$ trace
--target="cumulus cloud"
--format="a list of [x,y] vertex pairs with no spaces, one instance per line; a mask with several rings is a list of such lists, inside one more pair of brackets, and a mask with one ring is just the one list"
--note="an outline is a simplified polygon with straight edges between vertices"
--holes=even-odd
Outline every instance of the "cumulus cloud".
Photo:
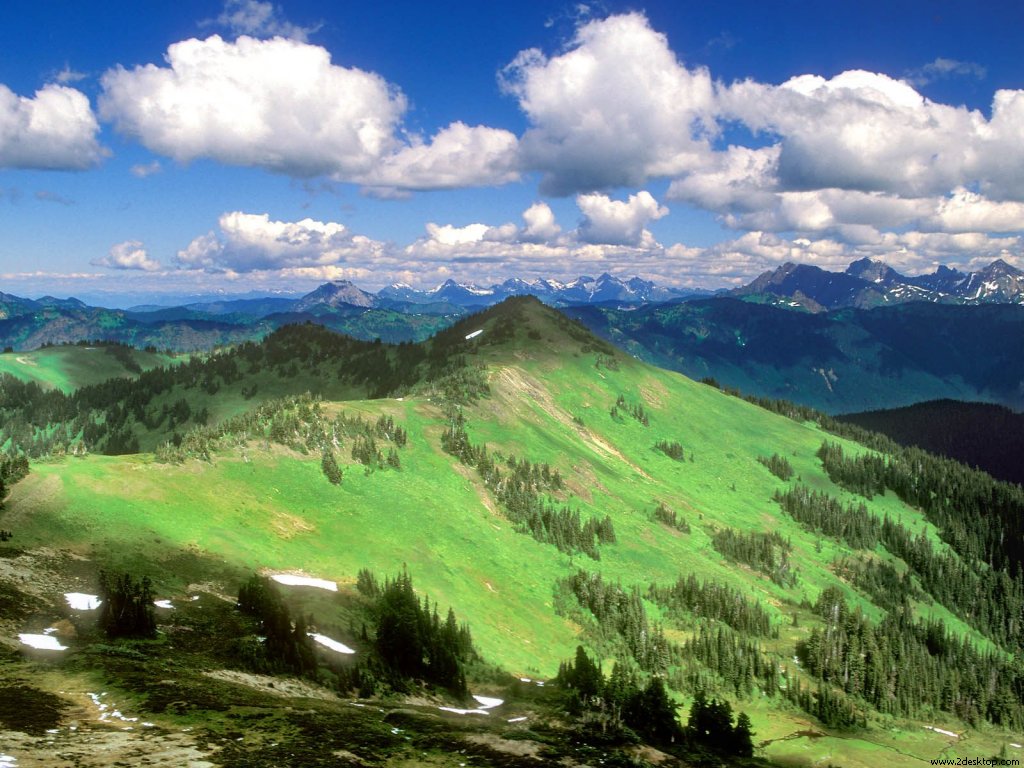
[[438,132],[429,143],[415,137],[410,144],[383,158],[370,171],[355,179],[374,193],[389,193],[395,190],[417,190],[442,189],[484,185],[502,184],[519,179],[517,143],[515,135],[508,131],[484,126],[468,126],[460,122],[455,122]]
[[226,0],[222,13],[215,19],[202,22],[201,26],[216,24],[228,30],[237,36],[246,35],[257,37],[270,37],[279,36],[306,42],[309,34],[316,31],[317,27],[302,27],[289,22],[285,19],[281,10],[270,2],[261,2],[257,0]]
[[93,259],[90,263],[95,266],[100,266],[120,270],[136,270],[148,272],[154,272],[161,269],[160,263],[149,256],[141,241],[130,240],[113,245],[107,256],[101,258]]
[[103,74],[99,113],[122,133],[139,139],[147,148],[185,163],[204,156],[227,164],[256,166],[299,177],[326,175],[349,177],[368,173],[381,158],[397,147],[394,132],[406,105],[405,98],[377,74],[334,65],[326,49],[283,38],[260,40],[243,36],[233,43],[214,36],[204,40],[191,39],[171,45],[166,56],[168,67],[148,65],[127,69],[120,66]]
[[364,268],[383,253],[384,244],[351,232],[343,224],[306,219],[296,222],[273,221],[268,214],[250,214],[236,211],[223,214],[218,220],[218,229],[197,237],[176,255],[175,260],[180,267],[239,273],[270,270],[334,267]]
[[669,210],[658,203],[648,191],[641,191],[634,195],[630,195],[627,201],[611,200],[608,196],[598,193],[579,195],[576,201],[584,217],[578,229],[578,236],[581,241],[593,244],[626,245],[637,246],[653,242],[653,237],[646,227],[648,223],[666,216]]
[[702,166],[710,153],[708,135],[714,128],[714,88],[707,69],[688,69],[678,61],[665,36],[653,30],[643,14],[631,13],[588,22],[579,27],[568,51],[549,58],[536,48],[523,51],[502,71],[501,83],[505,91],[515,96],[531,124],[520,141],[523,167],[543,172],[542,192],[561,195],[619,186],[638,186],[651,176],[673,175]]
[[544,202],[537,202],[530,206],[522,215],[525,225],[519,238],[525,242],[542,242],[552,240],[560,234],[561,228],[557,223],[554,213],[548,204]]
[[99,126],[87,97],[78,90],[61,85],[49,84],[38,90],[32,98],[17,95],[0,83],[0,168],[59,170],[84,170],[96,166],[107,153],[97,141]]
[[514,134],[503,129],[454,122],[436,132],[429,140],[402,132],[402,119],[408,104],[402,92],[376,73],[335,65],[326,49],[283,37],[266,40],[241,35],[234,43],[213,35],[205,40],[191,39],[171,45],[165,57],[168,66],[117,67],[103,74],[99,113],[123,134],[137,138],[146,148],[184,163],[207,157],[226,164],[258,167],[299,178],[322,176],[362,185],[367,192],[380,197],[401,196],[408,191],[502,184],[519,179],[518,141]]
[[903,196],[942,194],[963,178],[972,157],[965,139],[976,134],[981,117],[979,113],[929,102],[907,84],[884,75],[860,71],[847,71],[829,80],[806,74],[774,87],[747,80],[719,90],[723,114],[741,121],[752,129],[781,137],[777,169],[779,185],[787,190],[839,189],[889,192]]

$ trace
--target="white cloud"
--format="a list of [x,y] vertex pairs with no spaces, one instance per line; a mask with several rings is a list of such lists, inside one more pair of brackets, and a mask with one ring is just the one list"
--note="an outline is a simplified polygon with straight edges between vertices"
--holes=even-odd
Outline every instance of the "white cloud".
[[72,70],[67,64],[63,69],[58,72],[54,77],[57,83],[64,85],[80,81],[85,79],[89,76],[82,72]]
[[406,105],[405,98],[377,74],[333,65],[326,49],[286,39],[259,40],[242,36],[234,44],[214,35],[206,40],[192,39],[170,45],[166,57],[169,66],[144,65],[129,70],[118,67],[103,74],[99,113],[125,134],[138,138],[147,148],[185,163],[204,156],[227,164],[256,166],[299,177],[330,175],[346,178],[365,174],[398,145],[393,134]]
[[578,236],[581,241],[592,244],[627,245],[638,246],[653,242],[653,236],[645,227],[650,222],[666,216],[669,210],[658,203],[648,191],[641,191],[634,195],[630,195],[627,201],[617,201],[599,193],[595,193],[577,196],[576,201],[584,217],[578,229]]
[[1013,201],[996,202],[988,199],[981,195],[960,187],[952,191],[951,195],[938,201],[932,214],[926,220],[930,228],[944,232],[1015,232],[1024,231],[1024,203]]
[[724,151],[716,152],[708,165],[677,178],[670,184],[667,196],[671,199],[686,201],[710,210],[723,212],[728,210],[755,211],[770,203],[774,197],[772,193],[777,187],[777,172],[780,148],[779,144],[756,149],[739,146],[730,146]]
[[245,273],[263,270],[272,270],[329,267],[361,267],[373,263],[384,251],[384,244],[350,232],[343,224],[306,219],[296,222],[272,221],[268,214],[250,214],[236,211],[223,214],[218,220],[218,230],[195,238],[187,247],[179,251],[175,260],[182,267]]
[[59,170],[84,170],[95,166],[108,154],[97,141],[99,126],[87,97],[79,91],[62,85],[49,84],[38,90],[32,98],[19,96],[0,83],[0,168]]
[[166,67],[151,65],[107,70],[101,80],[100,114],[122,133],[136,138],[150,150],[184,163],[208,157],[226,164],[258,167],[300,178],[327,176],[335,180],[361,184],[370,195],[399,198],[408,191],[502,184],[519,179],[518,143],[514,134],[502,129],[452,122],[427,141],[418,136],[402,137],[402,118],[408,105],[402,93],[376,73],[334,65],[326,49],[282,37],[266,40],[243,36],[232,43],[214,35],[206,40],[189,39],[169,46]]
[[100,266],[120,270],[138,270],[148,272],[154,272],[161,269],[160,263],[149,256],[141,241],[134,240],[120,242],[111,247],[108,256],[94,259],[90,263],[95,266]]
[[279,7],[275,7],[271,2],[261,2],[257,0],[226,0],[222,13],[214,20],[204,22],[200,25],[217,24],[229,30],[236,36],[245,35],[260,37],[271,37],[278,36],[306,42],[309,34],[316,31],[317,27],[302,27],[289,22],[284,17]]
[[738,119],[754,130],[777,134],[781,139],[777,171],[780,187],[788,190],[839,189],[888,192],[909,197],[942,194],[964,179],[971,164],[970,140],[984,121],[980,113],[927,101],[910,86],[885,75],[860,71],[847,71],[829,80],[806,74],[775,87],[747,81],[719,90],[723,116]]
[[631,13],[589,22],[579,27],[568,51],[549,58],[537,49],[524,50],[502,71],[502,87],[517,98],[531,125],[520,141],[523,167],[544,172],[542,191],[559,195],[625,185],[638,186],[651,176],[674,175],[703,166],[710,151],[706,134],[713,129],[714,91],[709,73],[703,69],[689,70],[677,60],[664,35],[652,30],[643,14]]
[[530,206],[522,215],[525,225],[519,237],[526,242],[543,242],[556,238],[561,231],[561,227],[557,224],[554,213],[548,204],[544,202],[537,202]]
[[470,186],[502,184],[519,179],[518,165],[517,140],[512,132],[483,126],[468,126],[460,122],[455,122],[440,131],[427,143],[419,139],[383,158],[370,171],[355,179],[377,194],[397,190],[422,190],[456,188]]

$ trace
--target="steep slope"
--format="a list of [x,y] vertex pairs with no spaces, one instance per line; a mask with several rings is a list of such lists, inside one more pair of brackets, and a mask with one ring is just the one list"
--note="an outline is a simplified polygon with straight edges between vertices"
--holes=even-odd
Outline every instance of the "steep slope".
[[[75,565],[48,587],[41,585],[33,613],[2,626],[6,634],[40,628],[61,612],[57,583],[89,592],[101,565],[150,576],[161,594],[180,600],[199,588],[232,596],[244,575],[254,570],[298,572],[340,583],[340,598],[315,603],[318,623],[331,626],[336,638],[363,652],[358,628],[342,617],[360,568],[391,575],[407,566],[422,593],[466,619],[485,658],[518,677],[551,677],[581,641],[611,668],[612,658],[646,671],[662,668],[687,702],[700,683],[748,710],[768,758],[838,759],[845,765],[911,765],[952,746],[942,731],[965,730],[952,711],[929,711],[927,721],[873,710],[837,691],[830,700],[860,711],[854,730],[830,726],[799,709],[823,701],[801,643],[822,635],[834,604],[876,625],[891,611],[857,576],[869,561],[907,574],[907,565],[879,542],[866,547],[800,524],[771,497],[802,485],[846,503],[863,504],[870,519],[902,524],[940,551],[950,551],[934,524],[889,492],[864,498],[833,483],[817,455],[825,437],[857,456],[865,449],[680,376],[631,359],[556,312],[528,299],[510,301],[458,323],[421,347],[349,346],[341,359],[319,328],[297,328],[265,344],[269,353],[239,358],[297,369],[290,379],[317,387],[329,399],[382,390],[391,397],[274,406],[249,419],[192,434],[178,449],[151,456],[77,458],[37,465],[16,485],[0,518],[22,552],[63,551]],[[709,604],[684,610],[647,590],[653,583],[665,589],[688,575],[713,582],[730,604],[755,605],[768,623],[757,631]],[[979,649],[996,650],[995,630],[967,625],[960,607],[930,598],[913,574],[906,577],[911,615],[932,617]],[[407,432],[407,444],[392,443],[393,426],[373,433],[383,454],[394,448],[400,468],[366,454],[366,438],[348,431],[358,416],[370,426],[383,416]],[[640,605],[650,626],[642,632],[601,613],[600,598],[588,603],[582,586],[623,605]],[[211,385],[235,387],[229,365],[195,370],[195,395]],[[728,547],[729,532],[753,535],[770,563]],[[981,729],[970,734],[971,749],[997,749],[1004,732]],[[105,690],[132,690],[109,663],[97,675]],[[321,470],[325,450],[332,451],[345,476],[337,486]],[[784,482],[760,461],[783,456],[793,475]],[[187,633],[169,613],[162,625],[174,642],[187,643]],[[137,710],[165,725],[175,722],[136,696]],[[75,667],[58,660],[47,663],[55,686]],[[699,648],[710,631],[721,661],[712,663]],[[731,663],[725,655],[736,637],[750,643]],[[76,663],[105,656],[103,650],[84,645]],[[765,689],[771,669],[783,677],[783,688]],[[528,511],[536,496],[548,512],[532,518]],[[609,528],[578,538],[591,520]],[[325,379],[329,363],[350,373]],[[808,700],[794,698],[798,681]],[[753,658],[766,664],[754,677]]]

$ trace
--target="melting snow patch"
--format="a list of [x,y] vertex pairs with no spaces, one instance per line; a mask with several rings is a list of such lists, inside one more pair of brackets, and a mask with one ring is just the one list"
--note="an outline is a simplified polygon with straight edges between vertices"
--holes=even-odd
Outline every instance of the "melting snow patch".
[[0,768],[16,768],[17,764],[17,759],[13,756],[5,754],[0,754]]
[[274,581],[289,586],[309,586],[336,592],[337,588],[336,582],[290,574],[277,574],[270,576]]
[[1011,747],[1019,749],[1023,747],[1019,744],[1015,743],[1010,743],[1010,745]]
[[528,719],[525,715],[520,717],[512,718],[507,721],[507,722],[512,723],[522,722],[527,720]]
[[154,604],[156,607],[168,609],[173,609],[174,607],[170,599],[162,599],[160,600],[155,600]]
[[470,340],[482,334],[483,329],[479,329],[465,336],[465,340]]
[[347,646],[324,635],[317,633],[306,633],[316,642],[334,651],[345,654],[354,654],[355,650]]
[[438,709],[442,711],[452,712],[458,714],[465,715],[470,714],[489,715],[488,711],[484,709],[464,709],[448,707],[439,707]]
[[480,705],[480,709],[491,709],[504,703],[502,699],[473,695],[473,697]]
[[57,638],[46,634],[19,634],[19,640],[24,644],[37,649],[50,650],[65,650],[67,646],[62,645]]
[[[107,695],[105,692],[99,694],[91,693],[86,694],[93,702],[100,712],[99,721],[117,720],[130,723],[138,722],[139,717],[126,717],[120,710],[112,709],[110,705],[102,702],[102,698]],[[125,729],[130,731],[130,728]]]
[[932,726],[923,726],[928,730],[958,739],[959,737],[957,733],[947,730]]
[[99,596],[81,593],[66,593],[65,598],[69,605],[74,610],[95,610],[101,603],[98,597]]
[[531,678],[526,677],[522,677],[520,678],[519,678],[521,682],[528,683],[532,682]]

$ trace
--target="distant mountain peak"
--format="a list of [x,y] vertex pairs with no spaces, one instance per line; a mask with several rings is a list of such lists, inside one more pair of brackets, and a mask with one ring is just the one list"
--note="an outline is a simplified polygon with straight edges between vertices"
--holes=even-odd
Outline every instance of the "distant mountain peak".
[[1024,303],[1024,272],[999,258],[978,272],[963,273],[942,265],[930,274],[907,277],[888,266],[885,261],[863,258],[852,262],[843,273],[827,271],[812,265],[800,265],[788,262],[759,276],[746,286],[736,289],[732,293],[755,301],[758,296],[770,296],[769,303],[778,303],[780,297],[791,300],[791,304],[818,311],[848,307],[868,307],[917,301],[949,303]]

